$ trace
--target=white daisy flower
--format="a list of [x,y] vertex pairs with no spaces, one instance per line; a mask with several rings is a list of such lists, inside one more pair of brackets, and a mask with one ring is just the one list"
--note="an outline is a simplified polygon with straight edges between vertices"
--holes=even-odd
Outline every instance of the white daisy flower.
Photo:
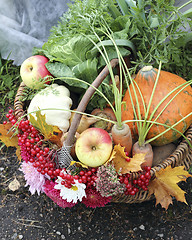
[[61,183],[63,180],[59,175],[57,179],[55,182],[58,183],[53,187],[56,189],[60,190],[60,195],[62,198],[68,202],[70,202],[77,203],[78,199],[81,202],[83,197],[86,197],[86,195],[85,191],[86,185],[82,183],[79,183],[78,180],[74,180],[75,184],[74,185],[73,183],[71,188],[67,188],[63,185]]

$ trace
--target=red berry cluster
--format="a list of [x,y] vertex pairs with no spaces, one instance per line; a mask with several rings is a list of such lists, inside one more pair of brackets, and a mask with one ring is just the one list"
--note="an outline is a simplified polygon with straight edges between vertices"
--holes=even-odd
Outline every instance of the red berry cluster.
[[131,175],[129,173],[119,176],[119,178],[120,182],[125,184],[126,188],[125,195],[135,195],[139,190],[140,189],[144,189],[142,190],[147,191],[148,189],[149,181],[151,177],[150,173],[151,167],[145,166],[143,171],[139,172],[139,177],[136,179],[131,180]]
[[[17,121],[15,117],[12,109],[11,108],[6,116],[11,123],[13,125],[17,124],[16,125],[20,131],[17,136],[18,136],[18,143],[21,148],[21,153],[23,160],[31,162],[36,169],[37,167],[37,171],[42,173],[44,176],[44,174],[48,174],[51,178],[55,178],[56,177],[60,174],[61,170],[62,169],[57,169],[50,150],[45,144],[44,146],[44,137],[40,134],[38,130],[33,127],[30,123],[29,120],[21,120],[21,121],[17,123]],[[5,120],[4,124],[8,123]]]
[[[11,124],[14,125],[17,121],[13,113],[13,111],[11,108],[6,115],[6,117]],[[4,121],[3,123],[4,125],[7,124],[7,121]]]
[[[74,182],[75,178],[77,181],[78,177],[79,176],[75,175],[73,177],[73,175],[66,173],[65,174],[62,170],[59,175],[63,180],[62,180],[61,184],[63,185],[67,188],[71,188],[74,183],[75,185],[75,180]],[[66,171],[65,168],[64,171]]]
[[96,173],[96,169],[94,168],[90,168],[92,169],[81,170],[78,174],[74,175],[70,174],[71,173],[66,173],[66,169],[62,169],[65,171],[61,171],[59,175],[62,179],[62,180],[61,184],[65,186],[67,188],[71,188],[74,183],[75,185],[75,180],[78,180],[79,183],[83,183],[87,185],[87,187],[90,187],[94,185],[96,178],[97,180]]
[[81,170],[79,173],[79,175],[77,175],[77,180],[78,178],[79,183],[83,183],[87,185],[89,187],[94,186],[94,184],[97,178],[96,173],[97,169],[96,171],[96,168],[93,168],[89,169]]
[[[74,183],[75,185],[75,180],[78,180],[79,183],[83,183],[87,185],[87,187],[93,187],[97,178],[96,174],[97,170],[96,168],[85,169],[80,171],[79,173],[75,175],[67,173],[63,173],[62,169],[57,168],[54,161],[54,157],[52,152],[46,144],[44,137],[40,134],[38,130],[33,127],[28,120],[21,120],[18,124],[12,109],[11,108],[6,116],[8,120],[12,125],[16,125],[20,131],[19,130],[18,137],[18,142],[21,148],[21,153],[23,160],[31,162],[36,169],[37,167],[37,171],[44,175],[44,174],[48,174],[52,179],[58,176],[62,178],[61,184],[70,189]],[[134,195],[140,190],[138,189],[143,189],[144,191],[148,190],[147,186],[151,177],[150,172],[151,168],[146,166],[143,171],[139,173],[139,178],[132,180],[129,173],[119,176],[120,182],[126,186],[126,190],[124,193],[127,195]],[[126,152],[127,157],[125,161],[129,162],[131,160]],[[7,121],[4,121],[3,124],[7,124]],[[65,172],[67,171],[64,169]]]

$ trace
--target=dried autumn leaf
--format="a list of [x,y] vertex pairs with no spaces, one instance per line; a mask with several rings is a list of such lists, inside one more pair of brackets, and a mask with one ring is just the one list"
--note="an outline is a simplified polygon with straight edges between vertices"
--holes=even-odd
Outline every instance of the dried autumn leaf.
[[119,144],[114,146],[115,155],[113,155],[113,161],[112,159],[115,168],[117,172],[121,172],[121,174],[124,174],[130,172],[136,172],[142,170],[141,168],[141,164],[146,160],[144,160],[145,154],[136,154],[132,157],[134,158],[130,158],[130,162],[126,161],[127,157],[124,150],[124,147],[120,147],[122,146]]
[[12,124],[11,123],[7,123],[5,124],[0,124],[0,140],[8,147],[16,147],[17,151],[16,149],[16,154],[19,160],[21,160],[20,150],[20,146],[18,144],[18,139],[17,135],[14,135],[14,132],[10,130],[12,128]]
[[15,178],[12,182],[9,183],[8,187],[11,191],[15,191],[19,189],[20,185],[19,181]]
[[114,148],[108,160],[107,159],[107,163],[106,161],[104,165],[106,165],[114,159],[116,154],[116,150],[115,152]]
[[63,133],[57,126],[53,126],[46,123],[45,116],[46,115],[42,115],[40,110],[35,113],[36,117],[36,118],[31,114],[29,114],[29,120],[34,127],[36,128],[42,133],[45,138],[46,139],[58,145],[59,146],[61,146],[61,138]]
[[187,177],[192,177],[188,172],[184,170],[184,166],[181,166],[173,168],[170,166],[166,167],[168,168],[162,169],[158,172],[156,172],[156,178],[152,181],[150,183],[148,187],[150,195],[154,194],[156,198],[156,205],[160,203],[163,208],[168,209],[168,205],[172,204],[172,197],[175,197],[177,201],[179,201],[183,202],[187,204],[185,197],[185,191],[184,191],[176,184],[182,181],[186,181]]
[[14,132],[10,130],[12,126],[12,124],[10,123],[6,123],[8,124],[3,125],[5,124],[0,124],[0,139],[7,147],[11,146],[13,147],[17,147],[18,145],[18,139],[16,135],[14,137]]

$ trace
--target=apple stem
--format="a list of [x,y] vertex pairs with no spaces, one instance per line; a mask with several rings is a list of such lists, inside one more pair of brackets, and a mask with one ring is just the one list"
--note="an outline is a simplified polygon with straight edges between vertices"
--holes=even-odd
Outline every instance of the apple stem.
[[[96,90],[107,76],[109,73],[109,69],[107,65],[105,67],[93,82],[91,86],[88,88],[80,102],[76,110],[79,112],[84,112],[86,108],[89,101],[93,95]],[[82,115],[83,114],[76,113],[75,114],[71,123],[71,125],[68,132],[67,137],[65,141],[65,145],[67,146],[71,146],[73,143],[75,134],[81,119]],[[110,62],[112,68],[114,68],[119,62],[119,60],[117,59],[112,59]]]

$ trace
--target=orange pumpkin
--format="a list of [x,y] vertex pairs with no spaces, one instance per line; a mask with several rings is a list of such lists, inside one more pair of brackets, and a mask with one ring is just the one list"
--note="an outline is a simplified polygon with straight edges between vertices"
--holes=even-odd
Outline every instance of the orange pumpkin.
[[[157,120],[158,123],[162,123],[171,126],[192,112],[192,90],[191,86],[187,86],[178,94],[166,108]],[[174,89],[187,81],[182,78],[169,72],[161,71],[157,85],[154,94],[149,112],[148,119],[154,109],[163,98]],[[140,89],[143,96],[146,108],[147,108],[158,72],[158,69],[156,69],[151,66],[146,66],[140,70],[136,76],[135,81]],[[127,107],[122,106],[122,120],[133,120],[137,118],[135,118],[131,102],[130,97],[129,91],[127,90],[123,99]],[[173,130],[169,130],[169,131],[158,138],[152,142],[152,145],[159,146],[172,142],[176,140],[180,137],[180,134]],[[133,101],[136,112],[138,117],[138,114],[136,102],[132,84],[134,84],[139,102],[142,119],[144,119],[144,114],[145,114],[142,102],[141,97],[136,87],[135,82],[130,85],[130,91]],[[147,139],[151,139],[168,128],[161,125],[154,124],[151,128],[146,138]],[[183,134],[192,122],[192,114],[190,116],[174,127]],[[153,117],[152,121],[154,120],[169,101],[182,87],[181,87],[169,96],[159,107]],[[137,139],[138,135],[137,127],[136,122],[127,123],[131,130],[134,138]]]

